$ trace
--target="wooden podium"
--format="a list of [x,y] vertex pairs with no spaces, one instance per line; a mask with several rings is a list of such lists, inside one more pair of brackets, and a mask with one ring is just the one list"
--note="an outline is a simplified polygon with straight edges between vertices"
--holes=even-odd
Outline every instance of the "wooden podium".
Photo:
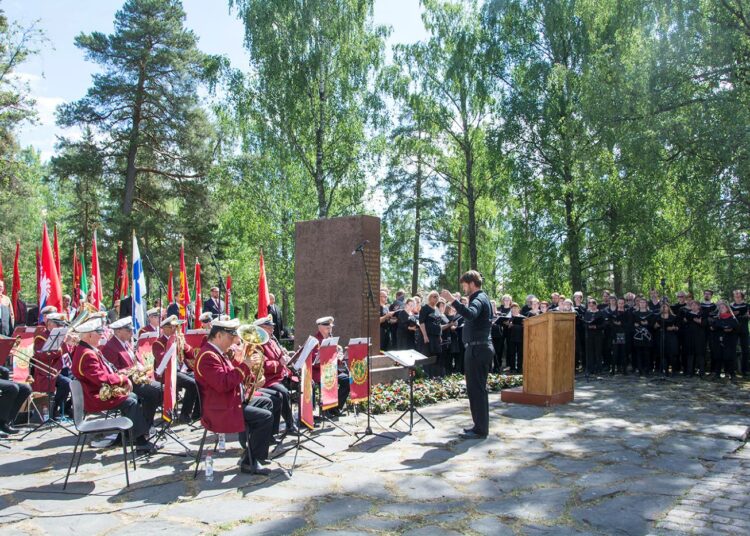
[[574,399],[575,353],[575,313],[550,312],[529,318],[524,321],[523,361],[523,387],[503,390],[500,398],[506,402],[546,406],[569,403]]

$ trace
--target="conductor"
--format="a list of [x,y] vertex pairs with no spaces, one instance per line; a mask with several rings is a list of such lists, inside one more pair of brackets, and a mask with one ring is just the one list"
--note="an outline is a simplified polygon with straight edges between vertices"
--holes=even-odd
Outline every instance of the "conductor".
[[463,294],[469,296],[468,306],[464,305],[447,290],[442,290],[441,295],[465,320],[462,336],[462,342],[465,348],[464,361],[465,378],[473,423],[473,427],[465,429],[460,437],[464,439],[483,439],[487,437],[489,429],[489,409],[487,380],[494,353],[490,337],[492,312],[490,301],[482,289],[483,278],[479,272],[472,270],[463,274],[459,280]]

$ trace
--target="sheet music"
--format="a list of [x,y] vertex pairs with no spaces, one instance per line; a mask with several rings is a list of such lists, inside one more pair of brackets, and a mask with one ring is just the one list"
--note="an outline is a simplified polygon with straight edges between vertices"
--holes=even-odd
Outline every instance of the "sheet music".
[[402,350],[398,351],[385,351],[383,354],[402,366],[410,368],[415,366],[417,361],[427,359],[428,357],[414,350]]
[[50,334],[41,350],[43,352],[47,352],[59,350],[65,337],[67,333],[68,329],[67,327],[59,327],[53,329]]
[[364,337],[362,338],[354,338],[350,339],[348,346],[356,345],[361,344],[369,344],[370,342],[369,338]]
[[320,347],[334,346],[338,345],[338,343],[339,337],[330,337],[325,339],[320,343]]
[[318,340],[312,336],[308,336],[308,339],[307,339],[300,355],[296,362],[292,365],[294,369],[299,371],[309,357],[312,352],[318,345]]

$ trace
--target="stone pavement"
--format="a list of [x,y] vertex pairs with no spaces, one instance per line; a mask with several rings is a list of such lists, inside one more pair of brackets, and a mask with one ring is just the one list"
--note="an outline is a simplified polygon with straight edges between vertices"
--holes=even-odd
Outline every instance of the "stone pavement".
[[[72,476],[66,493],[61,490],[74,439],[59,430],[33,436],[9,450],[0,449],[0,533],[6,536],[17,534],[145,534],[174,531],[184,534],[362,534],[383,533],[433,536],[458,534],[531,535],[750,533],[750,448],[743,448],[750,422],[750,391],[746,385],[691,380],[664,384],[628,377],[577,384],[575,403],[551,409],[503,404],[496,393],[491,395],[491,436],[485,441],[458,441],[455,433],[469,422],[467,400],[447,402],[422,409],[437,427],[433,431],[422,422],[411,437],[400,433],[396,443],[373,436],[354,448],[347,448],[352,439],[330,426],[316,435],[324,447],[311,445],[335,460],[334,465],[301,450],[298,467],[291,478],[283,471],[291,466],[293,452],[279,458],[270,477],[243,475],[236,470],[237,442],[229,442],[227,453],[217,455],[215,481],[193,480],[189,459],[163,455],[140,461],[126,489],[120,451],[85,450],[79,473]],[[181,428],[179,436],[195,449],[203,431]],[[360,415],[358,425],[348,416],[339,423],[352,432],[365,425]],[[389,424],[395,416],[378,416],[380,423]]]

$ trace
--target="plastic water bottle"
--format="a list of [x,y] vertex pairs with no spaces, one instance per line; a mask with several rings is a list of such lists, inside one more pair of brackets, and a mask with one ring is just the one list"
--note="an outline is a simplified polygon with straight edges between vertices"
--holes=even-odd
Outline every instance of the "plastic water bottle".
[[220,433],[218,439],[218,448],[219,452],[223,454],[224,453],[226,452],[226,438],[224,433]]
[[213,457],[211,451],[208,451],[205,458],[205,480],[211,482],[209,481],[213,481],[213,471],[214,473],[213,464]]
[[43,409],[42,414],[42,422],[47,422],[49,419],[49,409],[46,405]]

